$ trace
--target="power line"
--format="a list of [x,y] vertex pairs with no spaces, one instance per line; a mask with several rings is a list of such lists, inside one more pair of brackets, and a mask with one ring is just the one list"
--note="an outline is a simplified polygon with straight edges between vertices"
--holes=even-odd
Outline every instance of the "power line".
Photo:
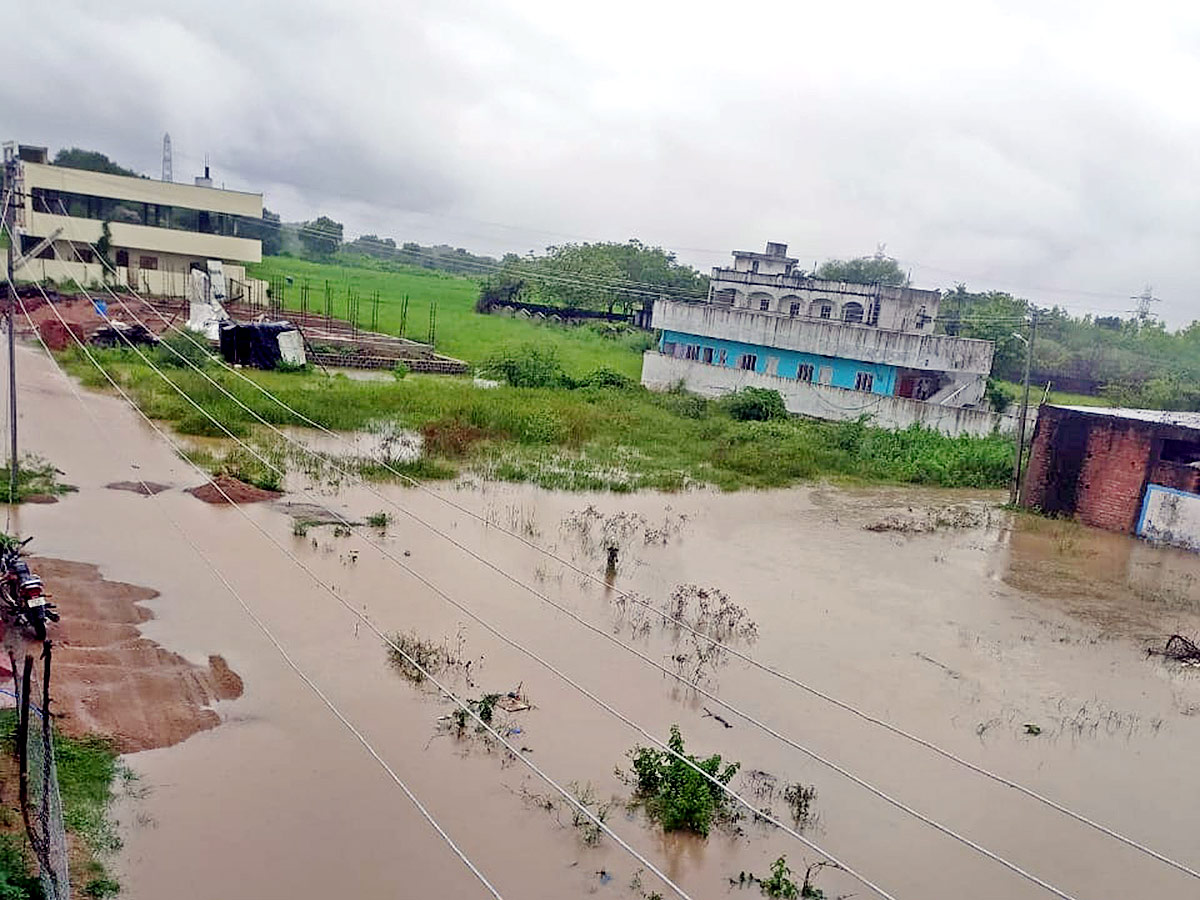
[[[846,864],[770,814],[765,813],[679,752],[675,750],[570,677],[564,672],[502,632],[402,561],[381,544],[367,538],[367,542],[383,555],[440,597],[483,627],[499,639],[536,662],[669,754],[690,767],[756,816],[770,822],[818,853],[884,898],[891,898],[890,894]],[[160,377],[213,424],[262,463],[282,476],[283,470],[242,441],[159,370],[125,337],[127,342]],[[284,439],[320,460],[320,456],[269,423],[171,346],[165,345],[186,364],[194,369],[226,396]],[[138,323],[145,327],[144,323],[115,292],[109,292]],[[369,485],[364,486],[385,502],[391,502]],[[345,526],[352,525],[346,518],[335,512],[334,516]],[[335,465],[336,470],[351,478],[352,473]],[[304,494],[316,500],[310,492],[303,490]]]
[[[569,803],[656,876],[680,898],[691,900],[690,896],[659,868],[634,848],[572,794],[530,760],[489,724],[468,703],[452,692],[397,643],[382,631],[366,616],[357,610],[314,572],[264,529],[215,482],[211,482],[226,501],[234,508],[280,551],[299,567],[319,586],[332,596],[442,693],[475,721],[512,754],[513,758],[520,762],[553,788]],[[70,330],[43,290],[44,299],[90,361],[120,395],[182,459],[204,477],[211,476],[185,456],[182,448],[149,418],[100,364],[74,332]]]
[[[727,648],[734,655],[769,673],[781,678],[866,720],[875,723],[896,734],[934,751],[946,758],[1004,785],[1017,790],[1038,801],[1131,847],[1192,876],[1200,878],[1200,873],[1161,854],[1156,851],[1065,807],[1042,795],[972,763],[882,720],[878,719],[797,680],[793,677],[777,671],[756,661],[751,657],[733,648]],[[535,589],[515,579],[510,575],[413,514],[397,503],[367,485],[368,489],[378,497],[478,560],[545,601],[555,604]],[[340,440],[340,436],[297,412],[256,382],[231,367],[224,366],[243,380],[252,385],[282,408],[325,433]],[[279,430],[203,372],[197,369],[210,382],[241,407],[284,438],[307,452],[312,453],[304,446]],[[499,525],[501,530],[525,544],[553,558],[577,572],[599,582],[595,576],[585,572],[567,561]],[[416,480],[399,472],[385,462],[384,466],[408,482],[443,500],[440,495],[427,489]],[[194,344],[199,346],[198,342],[184,330],[175,326],[150,305],[150,307],[163,322],[186,336]],[[654,611],[648,603],[627,592],[619,592],[623,596]],[[714,644],[712,639],[684,623],[679,623],[689,632]],[[482,521],[482,517],[449,500],[445,500],[449,505]],[[135,319],[142,322],[117,295],[109,290]],[[717,698],[713,698],[715,702],[722,702]],[[338,469],[349,476],[347,471]]]
[[[155,502],[155,506],[188,546],[205,564],[274,647],[287,664],[387,773],[413,804],[421,815],[496,900],[504,900],[499,892],[462,850],[413,792],[359,730],[295,661],[271,630],[255,613],[212,560],[192,539],[161,502]],[[103,435],[105,429],[92,409],[86,403],[74,383],[61,368],[35,327],[24,302],[20,301],[23,313],[38,342],[45,351],[55,369],[63,379],[98,432]],[[147,494],[158,496],[138,474],[137,479]]]
[[[869,792],[908,814],[1064,900],[1074,900],[1071,896],[1038,876],[888,794],[834,762],[782,734],[775,729],[703,688],[693,684],[655,660],[586,621],[570,610],[445,534],[426,523],[428,528],[441,535],[472,557],[592,631],[628,651],[682,685],[699,693],[774,737],[845,777]],[[188,402],[236,442],[266,465],[278,472],[277,467],[236,436],[184,392],[152,363],[128,338],[123,338],[135,352]],[[377,495],[417,521],[423,521],[406,509],[372,490]],[[214,386],[221,387],[209,377]],[[237,399],[225,392],[232,399]]]

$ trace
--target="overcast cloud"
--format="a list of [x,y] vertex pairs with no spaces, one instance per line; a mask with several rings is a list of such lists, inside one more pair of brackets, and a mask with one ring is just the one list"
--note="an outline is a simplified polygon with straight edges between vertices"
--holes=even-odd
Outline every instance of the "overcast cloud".
[[1193,272],[1200,241],[1200,10],[1183,3],[962,2],[689,3],[619,0],[598,4],[437,0],[302,2],[110,0],[103,2],[18,3],[5,14],[10,77],[0,80],[0,133],[21,142],[91,148],[157,178],[163,131],[173,135],[175,180],[191,180],[209,153],[218,185],[264,192],[266,204],[291,220],[329,213],[353,235],[365,232],[490,252],[525,251],[566,239],[622,240],[632,236],[676,249],[682,259],[707,270],[730,251],[781,239],[804,261],[869,253],[882,241],[924,287],[998,288],[1079,311],[1120,312],[1149,280],[1172,326],[1200,317]]

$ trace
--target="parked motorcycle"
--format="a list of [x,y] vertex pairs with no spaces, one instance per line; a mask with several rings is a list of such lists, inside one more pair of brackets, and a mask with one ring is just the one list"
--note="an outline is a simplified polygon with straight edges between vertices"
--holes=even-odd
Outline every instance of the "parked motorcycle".
[[45,641],[47,620],[58,623],[60,617],[45,591],[42,579],[30,570],[20,551],[33,537],[21,541],[8,541],[0,554],[0,604],[4,617],[18,624],[23,623],[32,629],[38,640]]

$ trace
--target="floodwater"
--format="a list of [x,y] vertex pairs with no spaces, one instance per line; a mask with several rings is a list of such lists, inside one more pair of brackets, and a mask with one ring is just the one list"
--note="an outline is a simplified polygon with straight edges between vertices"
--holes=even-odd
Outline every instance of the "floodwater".
[[[434,489],[602,575],[609,539],[621,546],[615,585],[660,603],[685,582],[722,590],[758,625],[752,655],[1192,865],[1200,864],[1196,763],[1200,757],[1200,670],[1182,669],[1145,652],[1174,631],[1199,631],[1197,557],[1074,526],[1002,513],[995,494],[817,486],[770,492],[609,495],[559,494],[523,486],[463,482]],[[197,662],[219,653],[245,682],[243,697],[216,705],[224,723],[176,745],[127,757],[148,794],[120,803],[124,848],[114,862],[129,898],[484,897],[485,893],[378,765],[296,676],[165,520],[160,504],[211,557],[299,664],[407,783],[506,898],[672,895],[608,839],[588,848],[566,814],[550,814],[527,796],[551,791],[502,753],[438,730],[449,705],[394,673],[379,642],[231,508],[206,505],[174,489],[151,499],[102,487],[134,476],[186,488],[200,480],[114,397],[86,395],[109,430],[99,435],[42,357],[21,353],[21,424],[24,447],[49,456],[81,490],[55,505],[20,508],[14,526],[35,535],[38,554],[98,564],[105,576],[158,590],[146,635]],[[381,540],[411,567],[656,734],[678,723],[692,753],[721,753],[744,767],[817,787],[807,835],[903,900],[1034,898],[1047,893],[727,713],[728,729],[703,711],[713,706],[492,572],[400,514]],[[380,532],[362,527],[346,538],[320,527],[298,537],[286,513],[261,505],[246,512],[382,628],[463,644],[474,686],[450,672],[452,686],[473,696],[520,687],[537,708],[501,720],[522,730],[514,739],[547,774],[617,799],[607,822],[698,899],[741,894],[728,880],[745,870],[763,875],[782,852],[795,870],[819,858],[787,835],[750,821],[702,840],[660,834],[623,804],[629,789],[613,774],[640,737],[547,672],[490,636],[373,549]],[[733,659],[709,674],[709,689],[895,796],[1080,898],[1196,896],[1193,879]],[[687,646],[615,604],[615,595],[420,492],[389,485],[386,495],[593,622],[667,664]],[[367,490],[318,491],[319,502],[356,520],[387,507]],[[828,895],[871,896],[845,874],[825,869],[817,881]]]

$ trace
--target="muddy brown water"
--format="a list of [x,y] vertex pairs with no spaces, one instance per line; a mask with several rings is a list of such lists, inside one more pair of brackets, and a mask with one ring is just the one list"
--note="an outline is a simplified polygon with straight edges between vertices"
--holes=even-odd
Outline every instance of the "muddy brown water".
[[[1194,866],[1200,862],[1196,761],[1200,756],[1200,672],[1147,657],[1146,646],[1174,631],[1198,632],[1198,557],[1072,526],[1000,513],[996,495],[900,489],[849,490],[822,486],[770,492],[613,495],[557,494],[522,486],[463,482],[436,489],[604,574],[603,527],[581,511],[644,516],[647,525],[623,537],[615,585],[660,602],[681,582],[718,587],[746,609],[759,627],[753,655],[1019,781]],[[484,892],[421,819],[388,777],[297,678],[160,514],[161,504],[211,557],[311,676],[367,737],[506,897],[642,896],[631,884],[638,867],[608,840],[587,848],[574,829],[520,796],[550,791],[501,755],[438,733],[447,704],[395,675],[379,642],[250,527],[237,510],[203,504],[180,491],[201,481],[114,397],[86,395],[111,431],[100,437],[43,358],[20,354],[23,446],[49,456],[81,490],[57,505],[16,510],[11,527],[35,535],[38,554],[99,565],[104,577],[158,590],[144,635],[200,665],[218,653],[245,682],[242,697],[215,705],[223,723],[174,746],[128,756],[148,795],[119,804],[124,847],[115,862],[128,898],[483,897]],[[704,715],[704,702],[399,516],[381,540],[423,574],[660,736],[678,722],[691,752],[716,753],[818,790],[809,836],[901,898],[1034,898],[1047,894],[726,713],[731,729]],[[736,661],[717,669],[711,689],[873,783],[1081,898],[1196,896],[1196,881]],[[522,686],[537,708],[512,717],[530,757],[561,782],[591,783],[602,798],[629,796],[613,771],[640,737],[452,609],[373,550],[374,529],[336,538],[328,526],[297,537],[285,512],[262,504],[246,512],[383,627],[453,641],[460,630],[475,667],[472,694]],[[698,898],[742,894],[727,881],[743,870],[764,874],[781,852],[796,869],[818,858],[786,835],[746,822],[741,835],[718,830],[706,841],[660,834],[618,801],[608,822]],[[388,495],[595,623],[631,638],[611,593],[417,491],[388,487]],[[385,507],[365,490],[323,491],[319,502],[356,520]],[[866,529],[884,519],[926,521],[950,508],[954,522],[929,533]],[[136,478],[173,485],[155,498],[104,489],[109,482]],[[679,649],[655,628],[632,640],[664,662]],[[825,870],[818,881],[828,895],[869,893],[842,874]],[[668,537],[646,543],[644,531],[666,524]],[[640,891],[669,892],[643,872]]]

